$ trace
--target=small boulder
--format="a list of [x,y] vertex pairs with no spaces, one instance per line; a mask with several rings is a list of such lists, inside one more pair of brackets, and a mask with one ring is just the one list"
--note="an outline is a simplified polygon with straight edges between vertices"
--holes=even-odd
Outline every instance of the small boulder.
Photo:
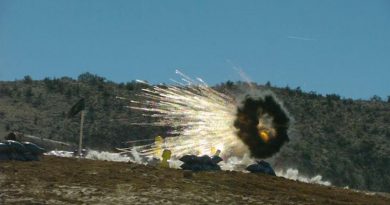
[[245,169],[249,171],[252,173],[262,173],[274,176],[276,176],[276,175],[273,169],[269,163],[262,160],[261,161],[257,161],[257,163],[250,165]]

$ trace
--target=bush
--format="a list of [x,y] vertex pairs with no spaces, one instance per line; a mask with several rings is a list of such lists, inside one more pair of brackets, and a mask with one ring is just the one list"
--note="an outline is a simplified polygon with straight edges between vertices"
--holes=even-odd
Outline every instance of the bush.
[[23,82],[27,84],[31,84],[33,81],[31,77],[32,76],[27,75],[25,76],[24,77]]

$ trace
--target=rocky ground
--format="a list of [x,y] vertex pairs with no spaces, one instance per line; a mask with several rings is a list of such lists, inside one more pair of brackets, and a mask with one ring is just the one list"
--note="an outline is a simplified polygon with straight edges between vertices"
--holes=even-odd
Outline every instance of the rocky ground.
[[180,170],[146,166],[138,164],[54,157],[45,155],[42,160],[37,162],[10,162],[0,161],[0,204],[165,204],[295,204],[390,204],[390,196],[383,194],[370,194],[337,188],[298,182],[277,177],[273,177],[260,174],[252,174],[226,171],[193,173]]

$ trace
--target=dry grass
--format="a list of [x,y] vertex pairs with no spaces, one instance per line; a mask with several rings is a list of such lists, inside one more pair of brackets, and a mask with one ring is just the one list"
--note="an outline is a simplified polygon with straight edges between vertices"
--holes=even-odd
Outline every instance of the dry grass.
[[390,204],[390,198],[376,195],[372,196],[338,188],[302,183],[275,177],[258,174],[248,174],[236,172],[207,172],[197,173],[184,178],[182,170],[167,169],[126,163],[74,159],[45,156],[41,162],[0,162],[0,203],[9,204],[142,204],[277,204]]

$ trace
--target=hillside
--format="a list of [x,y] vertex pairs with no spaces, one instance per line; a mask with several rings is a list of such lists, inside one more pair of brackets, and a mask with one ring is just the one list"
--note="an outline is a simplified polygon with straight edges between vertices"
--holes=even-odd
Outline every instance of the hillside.
[[[272,159],[275,168],[297,168],[304,174],[311,176],[319,174],[334,185],[373,191],[383,191],[390,192],[390,144],[390,103],[375,97],[368,101],[362,100],[342,99],[337,94],[322,96],[313,92],[309,93],[302,92],[299,88],[276,88],[269,85],[253,85],[259,90],[271,90],[283,103],[293,118],[290,133],[291,141],[279,154]],[[123,142],[129,140],[153,138],[157,135],[163,135],[170,128],[133,126],[129,122],[147,122],[153,120],[145,117],[140,113],[126,108],[127,100],[118,99],[117,96],[135,100],[142,100],[136,95],[147,85],[133,81],[119,84],[108,81],[102,77],[87,73],[83,73],[77,80],[65,77],[58,79],[47,78],[41,81],[36,81],[27,76],[22,80],[7,82],[0,82],[0,136],[4,136],[10,131],[17,131],[41,137],[75,143],[77,142],[79,118],[66,119],[66,114],[72,105],[81,97],[86,97],[87,109],[85,128],[85,142],[88,147],[107,150],[124,146]],[[228,82],[215,86],[216,89],[234,96],[248,89],[246,84],[239,82]]]
[[390,204],[390,198],[386,195],[375,195],[338,188],[303,183],[276,177],[260,174],[249,174],[238,172],[228,172],[224,171],[212,172],[191,173],[180,170],[146,166],[130,163],[98,161],[83,159],[64,158],[45,156],[41,162],[6,162],[0,164],[0,203],[9,204],[137,204],[266,204],[341,204],[345,205],[352,204]]
[[85,97],[87,106],[86,108],[85,127],[85,142],[87,146],[100,149],[112,149],[116,147],[124,146],[123,142],[132,139],[140,139],[149,138],[163,132],[162,128],[148,128],[147,132],[141,131],[142,127],[132,127],[129,122],[134,122],[147,120],[140,114],[124,107],[128,105],[127,100],[121,100],[116,98],[117,96],[126,97],[133,100],[138,98],[136,95],[145,85],[134,81],[126,84],[117,84],[107,81],[101,77],[87,73],[79,76],[78,80],[74,80],[66,77],[59,79],[51,79],[47,78],[42,81],[33,81],[28,78],[20,81],[8,82],[0,82],[0,135],[4,136],[9,131],[19,131],[25,133],[50,139],[61,140],[67,142],[77,143],[78,137],[80,117],[75,117],[68,120],[67,113],[74,103],[76,103],[81,97]]

